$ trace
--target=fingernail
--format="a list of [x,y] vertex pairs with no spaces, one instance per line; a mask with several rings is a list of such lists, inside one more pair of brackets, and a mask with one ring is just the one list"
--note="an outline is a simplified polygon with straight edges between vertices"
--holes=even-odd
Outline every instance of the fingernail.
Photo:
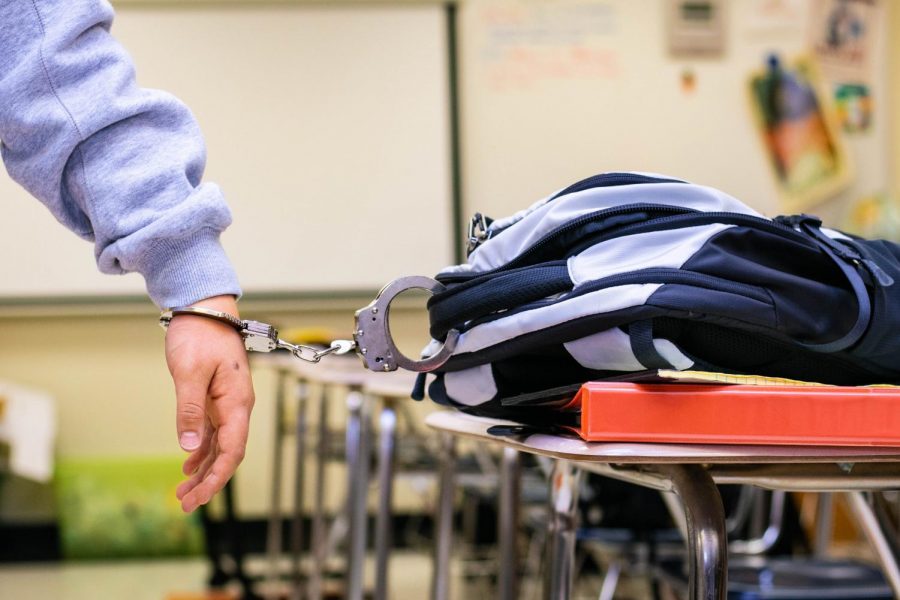
[[181,434],[179,442],[182,448],[187,451],[192,451],[198,449],[201,443],[200,436],[196,432],[186,431]]

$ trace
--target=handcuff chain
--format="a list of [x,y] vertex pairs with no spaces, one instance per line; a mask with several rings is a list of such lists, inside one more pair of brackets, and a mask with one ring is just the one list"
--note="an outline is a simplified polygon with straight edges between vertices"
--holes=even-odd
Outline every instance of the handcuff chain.
[[336,340],[332,342],[330,346],[324,349],[318,349],[310,346],[299,344],[294,344],[278,338],[276,347],[288,350],[297,358],[306,362],[313,363],[319,363],[321,359],[332,354],[337,355],[341,355],[347,353],[355,348],[355,343],[348,340]]
[[[390,333],[388,314],[391,303],[402,292],[412,289],[421,289],[435,294],[445,290],[444,285],[435,279],[419,276],[410,276],[396,279],[384,287],[370,304],[355,312],[353,340],[333,340],[328,348],[320,349],[306,345],[293,344],[279,338],[277,329],[268,323],[251,320],[244,320],[228,313],[203,307],[184,306],[172,308],[162,312],[158,323],[166,329],[173,318],[180,315],[194,315],[216,320],[232,327],[239,333],[248,352],[270,352],[276,349],[287,349],[298,359],[315,364],[328,355],[342,355],[354,350],[362,359],[365,367],[373,371],[392,371],[401,368],[420,373],[432,371],[443,365],[453,354],[461,333],[454,328],[449,331],[438,349],[425,358],[414,360],[407,357],[397,348]],[[487,218],[480,218],[471,232],[477,241],[484,237],[483,233],[489,225]]]

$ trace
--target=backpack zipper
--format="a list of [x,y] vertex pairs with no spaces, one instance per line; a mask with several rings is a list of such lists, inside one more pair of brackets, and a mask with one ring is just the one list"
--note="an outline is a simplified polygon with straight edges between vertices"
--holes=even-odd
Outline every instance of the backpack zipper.
[[[688,184],[682,180],[652,176],[636,173],[612,172],[595,175],[582,180],[565,188],[548,199],[543,206],[565,195],[603,187],[614,187],[639,184],[668,183]],[[467,239],[467,256],[482,243],[504,231],[519,221],[517,221],[501,228],[489,229],[494,220],[477,211],[470,221]]]
[[[784,223],[784,219],[774,220],[735,212],[706,212],[667,205],[633,204],[600,211],[580,217],[550,232],[508,263],[492,270],[478,273],[454,274],[436,277],[441,283],[455,283],[478,276],[492,275],[510,268],[517,268],[531,256],[553,242],[555,238],[593,221],[631,212],[669,212],[669,215],[652,217],[640,223],[623,225],[617,229],[612,229],[593,243],[601,243],[610,239],[652,231],[683,228],[714,223],[746,225],[783,236],[808,245],[817,245],[817,236],[807,231],[799,231]],[[873,274],[874,279],[883,285],[893,283],[889,278],[880,275],[882,271],[872,261],[865,259],[853,250],[833,240],[831,246],[838,246],[836,254],[844,260],[855,265],[861,264]]]
[[[690,209],[669,205],[643,204],[631,204],[605,209],[584,215],[567,223],[548,233],[519,255],[504,265],[486,272],[439,275],[435,278],[442,283],[449,283],[460,282],[473,277],[498,273],[505,270],[516,268],[527,262],[529,258],[551,243],[558,237],[589,223],[620,215],[643,212],[662,213],[669,213],[674,216],[689,213],[699,213],[694,209]],[[493,236],[493,232],[489,231],[481,233],[474,247]],[[473,223],[483,218],[479,213],[473,219]],[[634,225],[627,224],[621,227],[628,227]]]
[[613,187],[638,184],[671,183],[687,184],[686,181],[668,178],[651,176],[638,173],[616,172],[595,175],[582,180],[571,185],[551,197],[549,201],[552,201],[562,196],[578,192],[601,187]]
[[672,268],[662,268],[656,267],[613,275],[580,286],[564,296],[560,300],[577,297],[584,294],[606,288],[629,284],[651,283],[676,284],[687,284],[692,286],[745,296],[757,301],[771,304],[771,299],[768,294],[759,287],[744,283],[734,281],[703,273]]
[[647,269],[612,275],[583,285],[567,293],[540,300],[505,311],[487,315],[456,326],[461,333],[480,325],[523,312],[545,307],[603,289],[622,285],[655,283],[666,284],[684,284],[700,288],[710,289],[747,297],[757,301],[771,305],[771,299],[767,293],[757,286],[728,280],[716,276],[673,268],[652,267]]

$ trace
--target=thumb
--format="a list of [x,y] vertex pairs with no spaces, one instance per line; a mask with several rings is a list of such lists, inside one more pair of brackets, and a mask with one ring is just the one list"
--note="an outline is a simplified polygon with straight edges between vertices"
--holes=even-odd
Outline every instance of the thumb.
[[175,381],[177,407],[176,412],[176,426],[180,447],[186,451],[195,451],[201,446],[206,425],[206,402],[207,386],[192,377],[188,380]]

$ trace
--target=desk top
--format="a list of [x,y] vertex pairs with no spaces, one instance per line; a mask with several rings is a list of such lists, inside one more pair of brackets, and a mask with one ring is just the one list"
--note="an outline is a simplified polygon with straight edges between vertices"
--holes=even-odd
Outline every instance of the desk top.
[[495,425],[517,425],[509,421],[478,417],[455,411],[438,411],[427,416],[425,422],[433,429],[496,444],[512,447],[524,452],[568,460],[617,464],[707,464],[816,463],[900,462],[900,448],[866,447],[773,446],[753,445],[706,445],[586,442],[575,436],[540,434],[501,437],[487,433],[488,428]]

